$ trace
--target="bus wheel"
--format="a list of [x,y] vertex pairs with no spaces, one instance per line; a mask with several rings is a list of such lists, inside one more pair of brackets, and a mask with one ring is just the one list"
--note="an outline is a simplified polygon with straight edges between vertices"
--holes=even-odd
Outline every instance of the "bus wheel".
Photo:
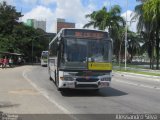
[[55,83],[58,91],[62,91],[62,88],[59,88],[59,81],[55,70]]
[[63,92],[63,88],[58,88],[57,86],[57,90]]
[[53,79],[52,80],[50,69],[49,70],[49,80],[52,81]]
[[51,82],[53,80],[51,76],[50,75],[49,79]]
[[56,86],[58,91],[63,91],[63,88],[59,88],[59,80],[56,79],[55,82],[56,82]]
[[94,92],[99,92],[99,91],[98,87],[97,89],[93,89]]
[[57,88],[59,87],[59,81],[57,79],[55,80]]
[[59,81],[56,74],[56,70],[55,73],[55,83],[58,90],[59,90]]

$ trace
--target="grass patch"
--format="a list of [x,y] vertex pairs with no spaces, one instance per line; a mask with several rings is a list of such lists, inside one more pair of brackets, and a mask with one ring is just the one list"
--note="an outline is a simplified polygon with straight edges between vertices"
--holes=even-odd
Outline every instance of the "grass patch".
[[[136,68],[147,69],[145,67],[137,65],[129,64],[127,62],[127,67]],[[112,63],[114,67],[115,66],[119,67],[119,64],[117,63]],[[122,68],[126,66],[124,65],[126,64],[122,63],[120,65]]]
[[126,70],[120,69],[122,70],[114,70],[112,71],[122,72],[126,72],[139,74],[148,75],[156,76],[160,76],[160,73],[147,72],[143,71],[131,70]]

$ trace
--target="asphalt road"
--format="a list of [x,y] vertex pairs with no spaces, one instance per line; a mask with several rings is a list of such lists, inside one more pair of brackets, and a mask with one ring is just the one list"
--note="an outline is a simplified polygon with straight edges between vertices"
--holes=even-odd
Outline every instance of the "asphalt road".
[[[125,74],[117,73],[113,73],[113,77],[111,87],[102,89],[97,92],[90,90],[68,90],[64,92],[57,91],[55,84],[51,81],[49,79],[47,67],[43,67],[36,65],[38,66],[24,66],[16,68],[8,68],[5,70],[0,69],[0,111],[7,113],[25,114],[40,114],[36,120],[45,119],[51,120],[53,118],[52,114],[56,114],[57,116],[54,115],[55,120],[63,119],[68,120],[72,119],[77,120],[95,120],[99,119],[103,120],[108,114],[141,114],[145,113],[149,114],[156,113],[160,113],[160,80],[156,78],[148,77],[142,77],[134,75]],[[23,118],[23,120],[27,120],[29,116]],[[44,115],[49,114],[46,116]]]
[[111,87],[109,88],[102,89],[98,92],[82,90],[69,90],[65,92],[58,92],[53,82],[49,80],[48,74],[47,67],[36,66],[30,71],[26,73],[28,78],[35,84],[37,85],[38,89],[43,91],[43,95],[48,95],[49,99],[54,100],[57,104],[57,105],[60,109],[72,114],[106,114],[127,113],[160,113],[160,81],[156,80],[153,78],[131,76],[114,73],[113,72],[113,77]]

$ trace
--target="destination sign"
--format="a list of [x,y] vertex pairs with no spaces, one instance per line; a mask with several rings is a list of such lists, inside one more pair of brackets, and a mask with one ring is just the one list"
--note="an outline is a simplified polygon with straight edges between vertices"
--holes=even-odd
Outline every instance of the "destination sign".
[[96,32],[83,32],[79,31],[81,32],[75,32],[75,36],[78,37],[87,37],[100,38],[104,38],[104,33]]
[[91,30],[76,30],[68,29],[70,30],[66,29],[64,32],[64,36],[71,36],[79,38],[97,38],[98,39],[103,38],[107,38],[108,37],[108,33],[106,32]]

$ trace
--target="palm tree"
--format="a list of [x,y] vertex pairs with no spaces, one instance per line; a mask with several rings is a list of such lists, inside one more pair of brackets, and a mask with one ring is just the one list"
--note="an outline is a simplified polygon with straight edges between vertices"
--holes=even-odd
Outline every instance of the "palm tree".
[[[143,8],[144,4],[149,0],[136,0],[141,2],[141,4],[137,5],[135,8],[135,14],[132,19],[138,19],[137,29],[140,34],[142,35],[145,42],[143,47],[147,47],[146,49],[150,58],[150,68],[154,69],[153,68],[154,60],[154,53],[155,43],[153,38],[154,38],[153,36],[154,32],[151,28],[152,24],[151,21],[146,21],[144,17],[144,12]],[[148,10],[150,9],[149,7]]]
[[128,45],[127,50],[128,48],[128,52],[130,55],[130,60],[128,61],[132,62],[133,56],[135,56],[135,55],[140,53],[140,43],[141,39],[140,39],[139,35],[136,34],[136,33],[129,31],[128,32],[128,40],[127,41]]
[[94,11],[90,14],[88,14],[87,13],[86,18],[90,18],[90,19],[89,23],[85,24],[84,27],[84,28],[92,26],[95,28],[97,28],[101,30],[105,30],[107,27],[110,31],[110,27],[111,28],[114,26],[118,27],[117,28],[121,25],[125,25],[123,24],[125,23],[123,18],[121,16],[121,10],[120,6],[116,5],[115,5],[109,10],[111,11],[107,11],[106,7],[104,7],[100,10],[96,11]]
[[148,0],[144,5],[143,7],[144,15],[143,15],[145,19],[145,21],[149,22],[147,21],[151,22],[151,30],[155,33],[156,47],[156,57],[157,61],[156,65],[156,69],[159,69],[159,52],[160,44],[159,46],[160,42],[160,37],[159,39],[160,33],[160,23],[159,25],[160,18],[160,0]]
[[[125,22],[123,18],[121,16],[121,10],[120,6],[116,5],[114,5],[108,12],[106,8],[107,7],[103,7],[101,10],[95,11],[94,10],[91,14],[87,14],[86,17],[86,18],[90,18],[90,20],[86,25],[85,23],[84,28],[92,26],[95,28],[99,28],[97,29],[102,30],[108,29],[110,35],[113,40],[114,44],[114,46],[119,46],[118,48],[116,47],[115,47],[116,49],[120,48],[120,45],[119,43],[122,43],[118,40],[120,40],[118,34],[119,30],[121,26],[124,26]],[[119,51],[118,50],[115,54],[118,56],[119,55]],[[116,51],[115,48],[114,51]]]
[[106,19],[108,15],[107,14],[106,9],[104,6],[102,9],[98,11],[94,11],[90,14],[88,14],[87,13],[86,18],[90,18],[90,19],[89,23],[85,24],[84,27],[84,28],[92,26],[95,28],[97,28],[101,30],[104,30],[106,25],[105,24],[105,19]]
[[131,18],[134,19],[138,19],[137,29],[139,33],[140,32],[144,29],[145,29],[145,23],[143,15],[143,9],[142,11],[144,3],[148,0],[137,0],[135,1],[139,1],[142,3],[138,5],[135,7],[135,13],[133,17]]

